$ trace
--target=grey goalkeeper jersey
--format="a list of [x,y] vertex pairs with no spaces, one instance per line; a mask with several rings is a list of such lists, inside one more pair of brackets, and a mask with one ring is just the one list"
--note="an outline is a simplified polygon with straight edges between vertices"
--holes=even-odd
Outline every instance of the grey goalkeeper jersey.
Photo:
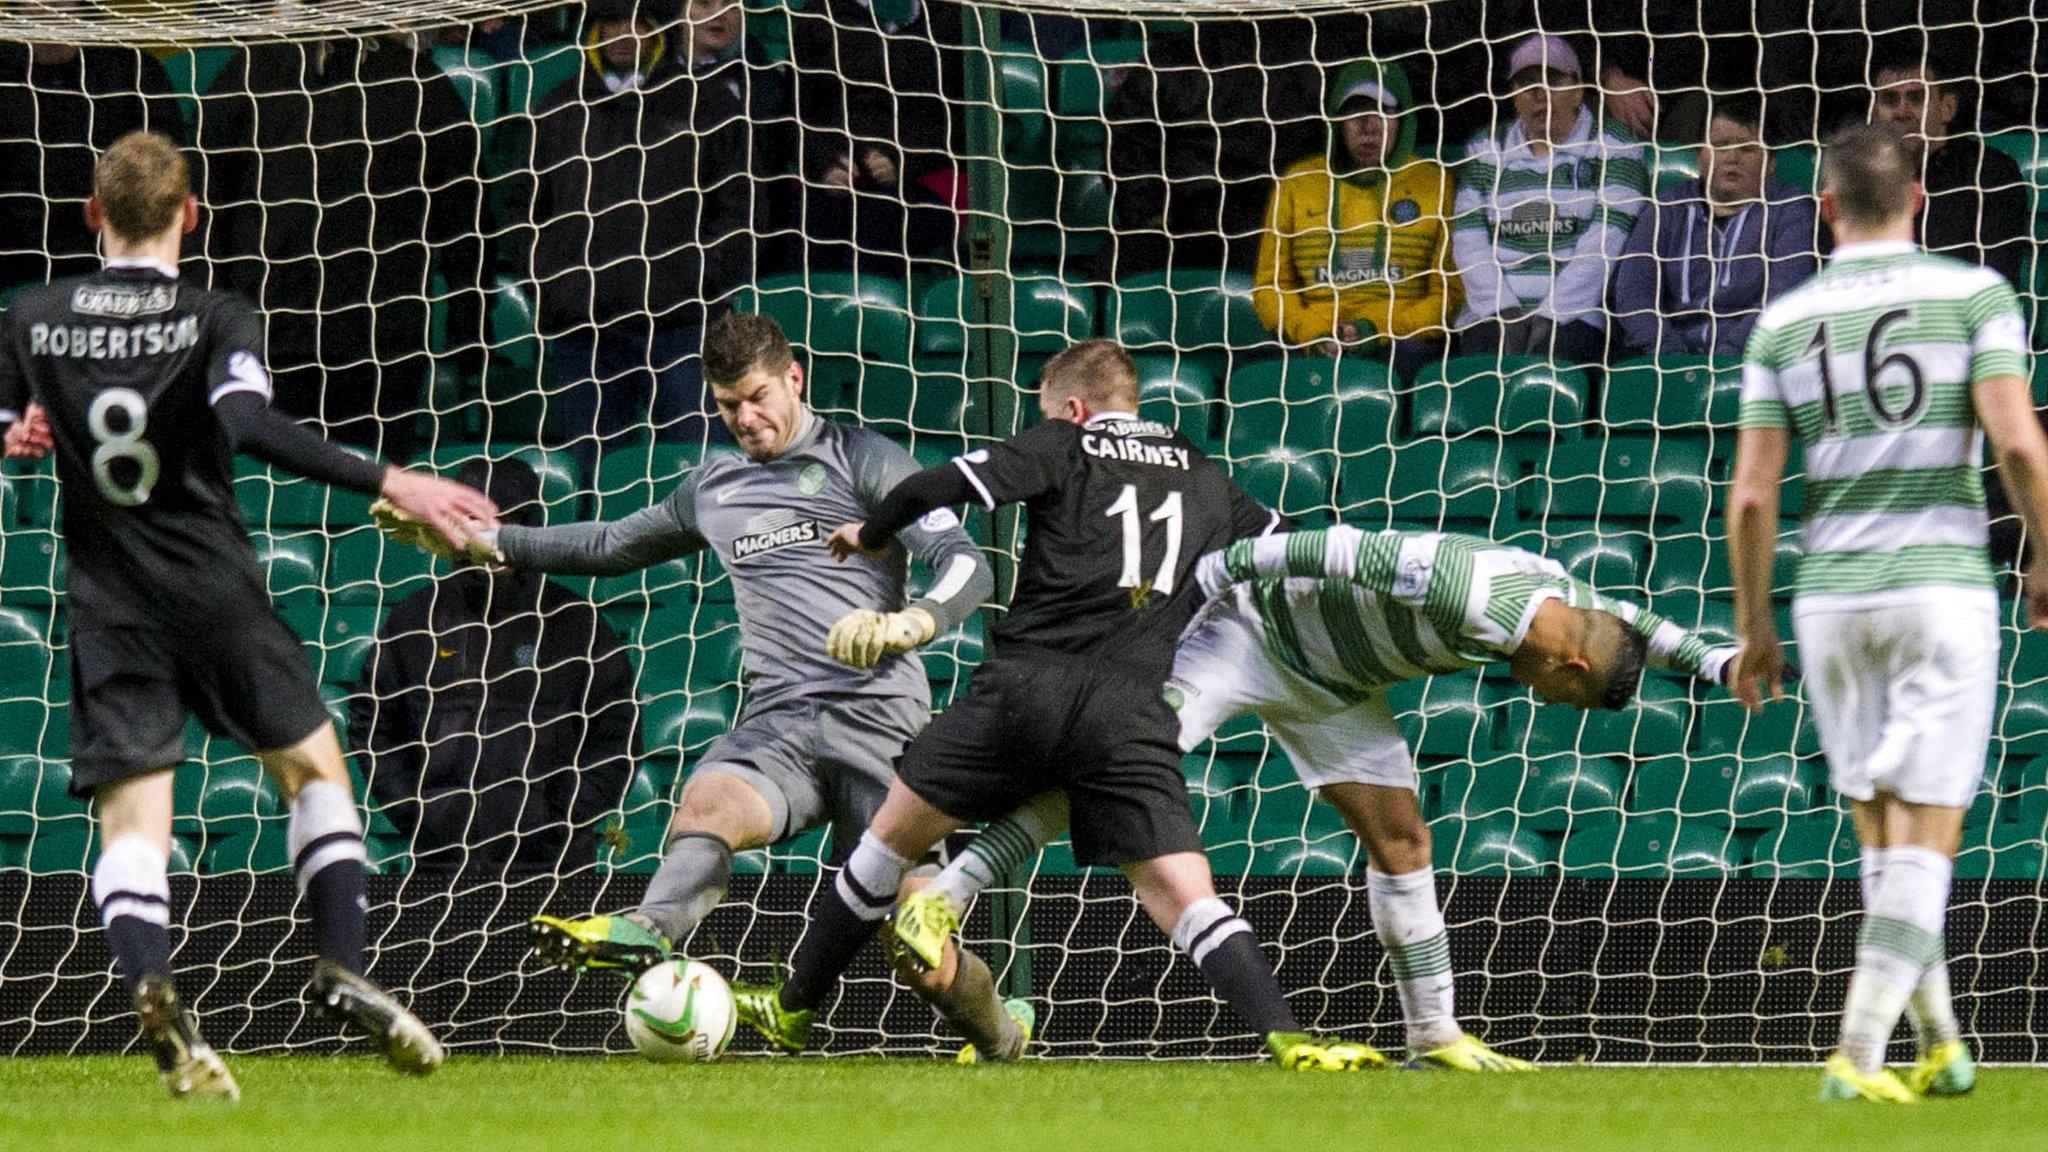
[[872,669],[851,669],[826,655],[826,638],[834,622],[855,609],[901,610],[905,605],[907,558],[914,555],[932,572],[931,586],[915,603],[932,613],[941,635],[959,624],[990,595],[994,579],[986,561],[952,510],[936,510],[902,533],[880,562],[854,557],[835,563],[824,544],[839,524],[863,520],[895,484],[919,469],[907,451],[880,435],[809,414],[790,447],[773,460],[757,463],[738,453],[713,456],[684,477],[665,501],[619,519],[537,528],[507,525],[500,532],[499,547],[513,566],[567,574],[618,575],[710,548],[731,575],[742,634],[750,710],[787,698],[808,695],[930,697],[925,674],[915,655],[887,657]]

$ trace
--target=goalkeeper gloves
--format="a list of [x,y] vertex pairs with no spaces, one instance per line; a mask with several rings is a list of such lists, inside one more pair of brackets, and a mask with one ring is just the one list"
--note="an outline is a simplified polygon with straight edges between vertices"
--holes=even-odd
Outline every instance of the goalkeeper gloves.
[[827,638],[827,652],[835,660],[856,668],[871,668],[887,655],[908,652],[930,640],[936,632],[936,620],[923,608],[912,607],[902,611],[888,613],[866,609],[855,610],[842,617],[834,624]]
[[496,531],[487,529],[475,533],[465,548],[458,550],[433,526],[398,508],[386,499],[372,503],[369,509],[378,527],[395,542],[412,546],[445,560],[464,559],[481,564],[504,563],[504,555],[496,546]]

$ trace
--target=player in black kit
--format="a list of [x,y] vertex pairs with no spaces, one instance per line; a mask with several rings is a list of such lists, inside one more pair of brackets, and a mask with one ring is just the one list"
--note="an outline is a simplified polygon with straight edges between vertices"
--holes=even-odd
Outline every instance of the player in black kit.
[[1129,355],[1113,341],[1091,339],[1048,361],[1040,382],[1043,423],[1005,442],[909,477],[892,490],[868,522],[843,526],[829,543],[837,554],[873,553],[930,510],[972,500],[991,508],[1021,501],[1027,508],[1027,544],[1009,613],[993,632],[994,656],[975,671],[969,690],[907,746],[889,796],[829,890],[818,893],[787,983],[773,988],[736,987],[741,1017],[783,1048],[804,1047],[816,1008],[894,902],[903,873],[943,837],[967,823],[991,821],[1050,788],[1067,793],[1075,858],[1082,864],[1118,866],[1129,877],[1146,912],[1197,965],[1215,990],[1264,1037],[1276,1061],[1287,1067],[1340,1070],[1364,1066],[1377,1056],[1367,1047],[1309,1035],[1298,1026],[1247,923],[1217,897],[1181,774],[1177,718],[1162,694],[1178,637],[1202,599],[1191,572],[1203,553],[1273,529],[1279,522],[1174,429],[1136,417],[1137,374]]
[[469,522],[495,523],[496,507],[468,487],[345,453],[271,409],[261,322],[248,302],[180,282],[177,261],[182,237],[198,224],[185,160],[163,136],[138,132],[122,137],[99,159],[87,222],[102,235],[105,266],[99,273],[20,291],[0,323],[0,421],[9,458],[36,458],[54,448],[62,495],[71,655],[72,792],[93,797],[103,845],[92,875],[92,894],[164,1081],[175,1096],[239,1097],[238,1086],[173,990],[169,959],[167,855],[173,812],[173,768],[182,758],[187,716],[252,750],[277,783],[289,809],[288,844],[321,947],[310,989],[321,1006],[367,1031],[395,1068],[422,1075],[441,1063],[442,1049],[420,1020],[364,976],[364,846],[342,752],[300,643],[273,610],[232,490],[232,456],[240,450],[317,481],[381,496],[466,544]]

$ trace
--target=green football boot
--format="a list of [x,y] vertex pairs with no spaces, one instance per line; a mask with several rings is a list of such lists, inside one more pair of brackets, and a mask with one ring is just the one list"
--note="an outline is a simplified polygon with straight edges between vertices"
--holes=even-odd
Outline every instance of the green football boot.
[[789,1053],[801,1052],[807,1047],[815,1014],[811,1009],[784,1009],[779,1000],[781,984],[757,985],[734,982],[731,986],[739,1020],[750,1026],[773,1046]]
[[1283,1069],[1301,1071],[1349,1071],[1389,1067],[1390,1062],[1384,1054],[1366,1044],[1301,1032],[1274,1032],[1267,1035],[1267,1047],[1276,1064]]
[[1891,1103],[1916,1103],[1919,1099],[1898,1076],[1888,1069],[1881,1068],[1875,1073],[1864,1073],[1846,1056],[1836,1053],[1827,1060],[1818,1099],[1824,1102],[1856,1100]]
[[935,970],[941,965],[947,940],[958,931],[960,923],[949,902],[940,894],[926,887],[899,902],[890,925],[907,959],[925,971]]
[[[1019,1025],[1022,1035],[1017,1054],[1010,1059],[1018,1059],[1029,1046],[1035,1027],[1035,1010],[1029,1001],[1019,998],[1004,1000],[1003,1009]],[[967,1044],[956,1055],[955,1064],[970,1065],[983,1062],[974,1044]]]
[[1499,1053],[1468,1033],[1453,1042],[1414,1055],[1410,1067],[1469,1072],[1532,1072],[1536,1066],[1528,1061]]
[[1977,1069],[1968,1046],[1959,1039],[1940,1043],[1922,1053],[1904,1077],[1907,1086],[1916,1093],[1929,1096],[1958,1096],[1968,1094],[1975,1086]]
[[566,970],[616,970],[634,976],[670,958],[673,944],[662,935],[630,915],[595,915],[579,919],[565,919],[539,914],[530,921],[531,944],[541,963]]

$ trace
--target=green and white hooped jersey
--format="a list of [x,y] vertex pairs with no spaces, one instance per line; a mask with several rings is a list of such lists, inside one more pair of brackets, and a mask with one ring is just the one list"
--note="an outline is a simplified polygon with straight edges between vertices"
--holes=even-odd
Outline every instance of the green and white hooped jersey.
[[1990,378],[2028,373],[2027,334],[2017,298],[2005,279],[1993,271],[1922,251],[1907,241],[1844,246],[1816,277],[1765,309],[1746,347],[1740,426],[1792,430],[1804,444],[1807,473],[1804,544],[1795,590],[1803,602],[1816,596],[1862,604],[1929,586],[1993,588],[1981,467],[1982,433],[1975,415],[1973,386]]
[[1434,532],[1377,531],[1338,526],[1329,529],[1245,539],[1205,558],[1197,575],[1208,595],[1236,597],[1238,611],[1260,623],[1269,655],[1304,677],[1348,698],[1362,698],[1394,683],[1438,673],[1450,673],[1508,660],[1519,646],[1539,605],[1548,598],[1612,613],[1646,635],[1649,665],[1716,680],[1734,648],[1685,629],[1632,603],[1604,596],[1546,557],[1478,537]]

